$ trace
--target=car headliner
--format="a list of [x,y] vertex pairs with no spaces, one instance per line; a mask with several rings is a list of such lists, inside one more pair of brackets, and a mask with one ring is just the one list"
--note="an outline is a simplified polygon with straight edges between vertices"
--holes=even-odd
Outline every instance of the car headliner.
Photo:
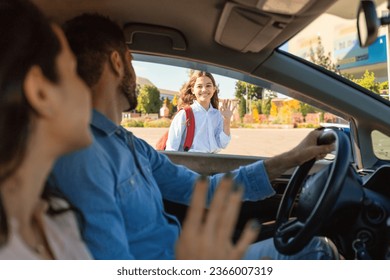
[[[330,7],[330,13],[347,18],[356,17],[359,0],[308,0],[309,4],[296,15],[288,15],[272,14],[256,8],[257,0],[238,0],[234,1],[218,0],[191,1],[185,0],[144,0],[140,1],[124,0],[111,0],[107,1],[85,0],[34,0],[51,18],[60,23],[84,12],[96,12],[109,16],[123,26],[128,26],[132,33],[127,32],[128,41],[132,40],[132,44],[128,44],[130,49],[137,52],[174,57],[179,57],[241,71],[249,74],[259,67],[262,62],[267,59],[274,49],[284,43]],[[239,19],[231,17],[227,23],[223,23],[226,18],[223,11],[227,3],[234,3],[240,15]],[[265,25],[260,24],[248,36],[249,28],[243,28],[242,23],[261,21],[260,16],[268,17],[269,22]],[[156,35],[172,32],[176,32],[176,38],[184,40],[184,47],[180,49],[173,49],[175,38]],[[242,46],[248,44],[255,36],[259,36],[257,44],[261,41],[261,46],[256,47],[254,52],[246,52]],[[223,46],[214,40],[218,34],[229,34],[228,43]],[[236,30],[231,30],[230,25],[235,25]],[[375,1],[380,4],[386,0]],[[237,47],[242,50],[237,54]]]
[[[128,26],[133,32],[133,43],[129,45],[130,49],[136,52],[155,54],[161,54],[176,57],[184,57],[190,60],[202,61],[216,65],[251,73],[267,58],[274,49],[290,38],[328,8],[336,0],[316,1],[311,1],[310,5],[302,12],[293,16],[270,14],[252,7],[256,1],[250,0],[243,0],[237,1],[245,4],[236,4],[240,9],[240,13],[245,12],[243,16],[247,21],[255,21],[259,19],[250,18],[254,14],[259,14],[271,17],[271,25],[278,25],[277,28],[266,30],[261,24],[254,33],[258,32],[264,45],[256,53],[248,52],[239,53],[231,48],[223,46],[214,40],[225,3],[230,1],[220,0],[190,1],[180,0],[144,0],[140,1],[118,0],[103,1],[89,0],[34,0],[51,18],[60,23],[84,12],[96,12],[109,16],[123,26]],[[172,41],[156,34],[164,32],[164,28],[173,28],[184,41],[184,49],[178,50],[172,49]],[[239,28],[234,34],[234,38],[229,38],[234,45],[248,39],[247,34],[248,30],[243,30]],[[276,29],[281,31],[275,38],[273,33]],[[130,34],[125,34],[130,41]]]

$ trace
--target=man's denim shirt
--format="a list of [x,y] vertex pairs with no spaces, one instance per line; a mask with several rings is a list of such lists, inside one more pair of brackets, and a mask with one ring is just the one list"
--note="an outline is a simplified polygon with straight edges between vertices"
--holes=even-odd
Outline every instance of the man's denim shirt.
[[[57,186],[70,202],[81,212],[80,227],[83,237],[93,256],[97,259],[175,259],[174,247],[180,232],[180,226],[178,220],[164,211],[162,198],[175,202],[189,204],[194,184],[199,175],[182,166],[173,164],[166,156],[158,152],[144,141],[136,137],[121,126],[118,126],[97,111],[93,111],[93,115],[91,127],[94,138],[93,144],[85,149],[62,157],[56,164],[54,170],[54,176]],[[262,161],[240,168],[233,172],[236,181],[244,185],[245,189],[244,199],[253,201],[263,199],[273,195],[274,191],[269,182]],[[208,194],[209,202],[223,173],[210,177],[210,186]]]

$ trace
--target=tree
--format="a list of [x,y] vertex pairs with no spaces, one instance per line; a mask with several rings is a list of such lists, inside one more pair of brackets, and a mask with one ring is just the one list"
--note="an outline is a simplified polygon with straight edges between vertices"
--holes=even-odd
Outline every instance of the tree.
[[272,99],[273,98],[266,98],[262,100],[262,108],[261,112],[266,115],[269,116],[270,114]]
[[380,83],[375,81],[375,76],[374,72],[370,72],[367,70],[366,70],[363,75],[360,79],[353,79],[354,82],[367,89],[378,94],[380,94]]
[[285,104],[279,109],[278,114],[278,118],[281,123],[286,124],[292,123],[291,122],[291,117],[293,112],[292,112],[287,104]]
[[388,90],[389,88],[388,81],[383,81],[385,82],[380,83],[380,90]]
[[144,85],[140,88],[138,98],[137,97],[138,102],[138,105],[136,109],[136,110],[142,113],[158,113],[160,108],[162,104],[162,102],[160,99],[160,93],[158,89],[154,86],[146,85]]
[[254,107],[252,110],[252,116],[255,123],[259,123],[259,113],[257,107]]
[[171,104],[172,104],[172,109],[171,113],[173,114],[177,112],[178,108],[177,109],[179,102],[179,96],[176,94],[175,94]]
[[309,57],[310,61],[317,65],[321,66],[325,68],[338,74],[341,74],[336,64],[333,63],[331,57],[331,52],[325,53],[325,50],[322,44],[322,40],[320,36],[318,36],[317,39],[317,45],[315,49],[315,51],[311,45],[309,52]]
[[333,72],[350,80],[353,80],[353,75],[346,73],[341,73],[341,72],[336,64],[332,62],[331,53],[331,52],[326,53],[320,36],[318,36],[317,39],[317,45],[315,49],[311,46],[309,52],[309,60],[315,64],[324,67],[324,68]]
[[179,98],[177,94],[175,94],[173,99],[172,100],[172,105],[176,107],[178,104],[178,102]]
[[300,113],[302,113],[303,117],[307,117],[305,116],[310,113],[315,113],[319,111],[318,109],[310,105],[303,102],[300,102]]
[[246,113],[246,101],[244,97],[245,96],[241,96],[239,103],[239,115],[241,119],[242,120]]
[[387,99],[389,99],[388,92],[389,94],[389,86],[388,81],[383,81],[385,82],[380,83],[379,87],[380,89],[381,96]]
[[262,100],[260,99],[261,100],[256,100],[252,102],[251,107],[252,105],[252,112],[255,108],[257,110],[258,114],[262,114]]
[[271,102],[270,115],[274,117],[277,117],[278,115],[278,111],[279,113],[278,107],[274,104],[276,103]]
[[292,120],[293,113],[295,113],[299,111],[300,109],[300,104],[298,100],[290,99],[292,100],[284,101],[283,104],[281,108],[279,108],[278,114],[278,118],[280,119],[282,123],[287,124],[292,123],[293,119]]
[[263,88],[252,84],[241,81],[237,81],[235,85],[235,97],[239,99],[242,97],[240,96],[244,96],[249,100],[258,100],[262,99]]

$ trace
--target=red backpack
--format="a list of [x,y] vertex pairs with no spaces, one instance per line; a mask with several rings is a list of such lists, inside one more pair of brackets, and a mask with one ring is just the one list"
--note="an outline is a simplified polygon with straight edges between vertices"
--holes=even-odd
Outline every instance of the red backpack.
[[[191,106],[187,106],[183,108],[185,110],[186,116],[186,124],[187,128],[186,132],[186,136],[184,144],[184,151],[188,151],[191,148],[193,141],[195,129],[195,121],[193,112]],[[169,130],[164,133],[164,134],[158,141],[156,144],[156,150],[165,150],[166,148],[166,144],[168,137]]]

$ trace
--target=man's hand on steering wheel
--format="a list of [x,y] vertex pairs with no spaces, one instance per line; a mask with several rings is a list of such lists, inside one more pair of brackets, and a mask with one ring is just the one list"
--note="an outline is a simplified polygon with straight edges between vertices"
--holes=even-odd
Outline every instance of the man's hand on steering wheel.
[[324,133],[324,130],[313,130],[290,152],[294,153],[297,160],[296,166],[302,165],[304,163],[314,158],[317,160],[324,158],[327,154],[335,150],[335,145],[334,141],[329,144],[320,144],[319,141],[320,136]]
[[329,153],[336,149],[334,143],[322,145],[318,145],[318,139],[322,134],[324,130],[314,130],[309,133],[296,147],[291,150],[287,152],[264,161],[265,168],[267,172],[270,181],[277,178],[285,172],[290,169],[301,165],[309,160],[314,159],[318,160],[324,157]]

